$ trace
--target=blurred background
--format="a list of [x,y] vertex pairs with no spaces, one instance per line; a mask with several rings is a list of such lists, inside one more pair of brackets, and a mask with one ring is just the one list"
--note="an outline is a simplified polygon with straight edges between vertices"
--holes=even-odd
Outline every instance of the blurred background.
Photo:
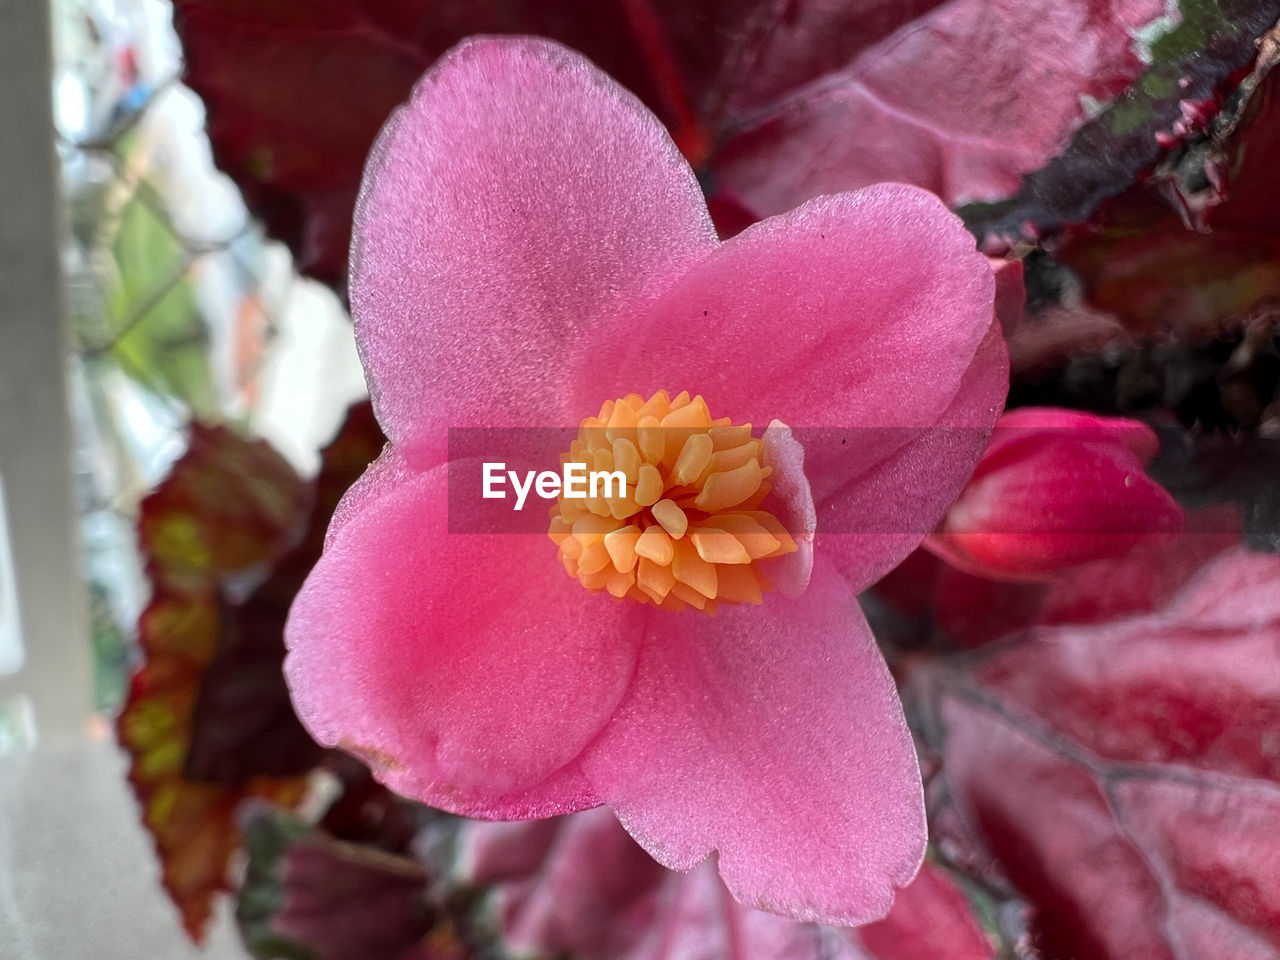
[[[213,166],[202,101],[182,83],[182,56],[169,3],[158,0],[58,0],[50,5],[7,0],[0,12],[4,109],[0,332],[0,421],[0,774],[0,956],[14,959],[198,955],[172,917],[111,730],[137,659],[136,623],[151,594],[136,536],[140,502],[185,451],[190,421],[228,422],[267,439],[302,477],[316,474],[321,448],[365,389],[344,304],[330,288],[298,276],[287,248],[267,238],[229,179]],[[213,929],[209,953],[243,957],[226,930]]]

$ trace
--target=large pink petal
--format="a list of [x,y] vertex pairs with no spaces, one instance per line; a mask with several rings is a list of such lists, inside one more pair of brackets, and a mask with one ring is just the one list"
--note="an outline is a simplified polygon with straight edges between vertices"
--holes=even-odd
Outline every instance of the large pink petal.
[[819,198],[792,212],[748,228],[692,267],[655,307],[644,305],[599,336],[568,379],[587,413],[607,397],[662,388],[702,393],[715,414],[762,425],[776,418],[789,425],[804,446],[806,467],[818,513],[818,534],[863,535],[842,554],[862,557],[850,574],[862,587],[902,558],[940,518],[972,470],[1004,402],[1008,360],[994,318],[994,282],[990,265],[960,221],[933,196],[910,186],[884,184],[854,193]]
[[582,357],[570,381],[583,406],[628,390],[685,389],[703,394],[714,412],[765,425],[776,417],[792,427],[918,427],[931,424],[950,403],[994,317],[994,281],[988,261],[976,251],[973,237],[933,194],[901,184],[882,184],[853,193],[821,197],[783,215],[753,225],[690,268],[657,304],[640,304]]
[[658,121],[633,97],[579,55],[547,40],[480,38],[461,43],[418,83],[412,101],[392,116],[370,155],[356,211],[350,274],[356,333],[380,424],[413,461],[436,457],[444,427],[575,424],[590,412],[562,406],[564,355],[628,307],[643,299],[712,247],[716,237],[695,178]]
[[805,919],[859,924],[885,915],[895,886],[908,884],[921,862],[926,836],[922,790],[915,753],[894,685],[849,587],[828,565],[818,563],[808,589],[797,600],[772,595],[762,608],[722,608],[715,619],[692,613],[653,618],[630,693],[600,738],[582,755],[582,768],[601,797],[613,806],[627,830],[660,862],[675,869],[690,868],[717,849],[721,876],[742,903]]
[[370,482],[359,484],[348,497],[322,557],[293,604],[286,630],[286,673],[299,715],[318,741],[360,753],[393,789],[454,812],[493,817],[546,816],[600,803],[574,765],[575,758],[598,732],[625,693],[644,631],[644,609],[590,593],[565,575],[545,534],[448,534],[447,466],[409,475],[384,458]]

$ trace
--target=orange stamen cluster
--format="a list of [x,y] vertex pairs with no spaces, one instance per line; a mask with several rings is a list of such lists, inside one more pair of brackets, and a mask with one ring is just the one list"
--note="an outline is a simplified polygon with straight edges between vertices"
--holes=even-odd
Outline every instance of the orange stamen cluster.
[[585,419],[569,451],[561,456],[561,464],[584,464],[587,473],[620,471],[626,478],[625,490],[596,488],[597,495],[579,499],[562,495],[553,510],[549,533],[567,572],[587,588],[671,609],[697,608],[714,614],[717,603],[760,603],[769,585],[756,562],[796,551],[796,543],[776,518],[760,506],[770,491],[771,468],[762,462],[764,442],[752,436],[751,424],[733,425],[729,418],[713,419],[702,397],[659,391],[647,400],[635,394],[604,404],[598,416]]

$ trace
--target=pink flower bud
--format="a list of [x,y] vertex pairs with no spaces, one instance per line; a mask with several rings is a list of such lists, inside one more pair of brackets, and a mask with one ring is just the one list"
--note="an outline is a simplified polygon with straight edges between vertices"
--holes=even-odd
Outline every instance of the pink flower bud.
[[1144,472],[1159,446],[1155,432],[1139,422],[1050,408],[1024,408],[1003,416],[975,473],[934,534],[925,543],[932,552],[959,569],[989,578],[1019,581],[1046,580],[1078,564],[1123,555],[1148,538],[1180,532],[1184,513],[1170,495]]

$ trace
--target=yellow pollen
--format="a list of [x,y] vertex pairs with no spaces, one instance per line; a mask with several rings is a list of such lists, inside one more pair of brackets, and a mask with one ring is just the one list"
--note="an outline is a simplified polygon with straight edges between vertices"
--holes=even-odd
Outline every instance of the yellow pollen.
[[647,400],[636,394],[605,403],[598,416],[585,419],[561,464],[583,464],[586,472],[619,472],[625,476],[625,487],[585,484],[586,496],[561,495],[551,514],[550,536],[566,571],[586,588],[670,609],[694,608],[714,614],[719,603],[760,603],[769,585],[757,562],[797,551],[797,545],[779,520],[762,506],[770,490],[771,468],[762,462],[764,446],[749,424],[733,425],[728,418],[713,419],[703,398],[683,392],[674,398],[660,390]]

